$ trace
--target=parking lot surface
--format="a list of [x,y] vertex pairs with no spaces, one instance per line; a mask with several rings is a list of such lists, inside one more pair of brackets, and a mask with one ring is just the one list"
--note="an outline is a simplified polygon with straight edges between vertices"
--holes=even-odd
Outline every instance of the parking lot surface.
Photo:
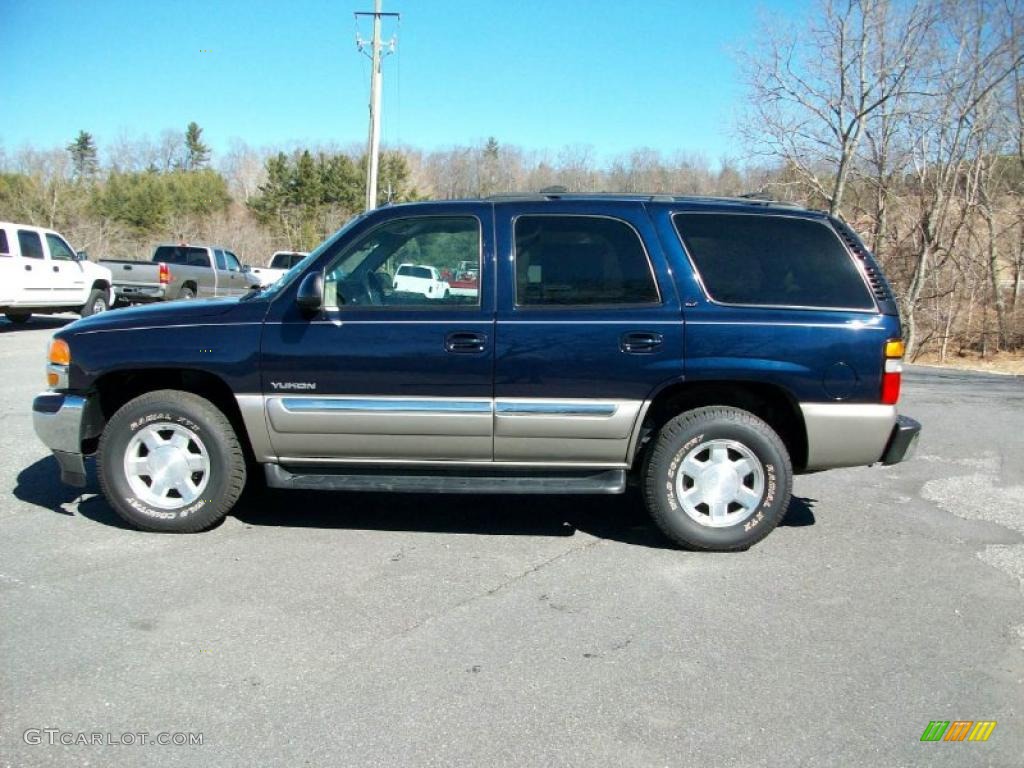
[[[763,543],[742,554],[701,554],[672,550],[647,520],[636,492],[622,497],[499,497],[268,493],[249,498],[216,530],[186,537],[128,530],[98,493],[94,474],[83,494],[59,484],[56,464],[31,431],[30,399],[43,386],[44,343],[63,320],[34,318],[26,327],[0,326],[0,766],[140,765],[535,766],[975,765],[1019,766],[1024,744],[1024,379],[911,367],[900,408],[925,424],[916,459],[898,466],[841,470],[797,478],[788,518]],[[987,743],[921,743],[923,729],[933,720],[997,720]],[[156,744],[159,735],[201,738],[202,745]],[[79,743],[99,733],[103,744]]]

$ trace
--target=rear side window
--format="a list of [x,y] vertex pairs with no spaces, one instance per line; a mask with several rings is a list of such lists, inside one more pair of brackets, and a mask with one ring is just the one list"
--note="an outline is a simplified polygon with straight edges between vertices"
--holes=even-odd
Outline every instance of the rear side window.
[[861,275],[837,236],[829,227],[816,221],[778,216],[694,213],[674,215],[674,223],[711,299],[725,304],[855,309],[870,310],[875,306]]
[[516,286],[516,303],[521,306],[572,306],[650,304],[659,303],[659,294],[645,250],[637,232],[626,222],[609,217],[557,216],[521,216],[515,222]]
[[419,266],[411,266],[407,265],[399,268],[397,275],[425,279],[432,279],[432,274],[428,268]]
[[271,263],[270,268],[275,269],[289,269],[301,260],[302,254],[280,253],[273,256]]
[[205,248],[184,246],[158,246],[155,251],[151,261],[173,264],[207,267],[211,264]]
[[24,230],[18,230],[18,240],[22,256],[26,258],[40,259],[44,258],[41,239],[38,233]]
[[8,243],[6,230],[0,229],[0,256],[11,256]]

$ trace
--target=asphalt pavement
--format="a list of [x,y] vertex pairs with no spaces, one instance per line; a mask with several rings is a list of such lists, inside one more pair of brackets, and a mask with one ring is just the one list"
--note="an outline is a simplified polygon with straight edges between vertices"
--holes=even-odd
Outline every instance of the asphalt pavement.
[[[0,323],[0,766],[588,766],[1021,766],[1024,749],[1024,379],[910,367],[900,408],[925,425],[915,460],[892,467],[858,468],[798,477],[788,518],[761,545],[737,554],[695,554],[672,549],[646,519],[636,493],[620,497],[489,497],[269,492],[248,500],[215,531],[185,537],[128,530],[98,493],[94,473],[84,494],[59,484],[56,464],[31,430],[30,398],[43,387],[44,344],[64,321],[41,319],[17,328]],[[931,721],[997,721],[988,742],[921,742],[922,732]]]

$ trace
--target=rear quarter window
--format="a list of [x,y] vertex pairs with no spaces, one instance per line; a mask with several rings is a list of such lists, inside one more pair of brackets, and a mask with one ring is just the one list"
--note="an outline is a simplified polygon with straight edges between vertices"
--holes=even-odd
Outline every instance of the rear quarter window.
[[673,222],[710,298],[725,304],[872,310],[875,305],[861,274],[836,234],[827,225],[811,220],[792,217],[737,214],[680,213],[673,216]]
[[7,236],[6,230],[0,228],[0,256],[11,256],[10,252]]

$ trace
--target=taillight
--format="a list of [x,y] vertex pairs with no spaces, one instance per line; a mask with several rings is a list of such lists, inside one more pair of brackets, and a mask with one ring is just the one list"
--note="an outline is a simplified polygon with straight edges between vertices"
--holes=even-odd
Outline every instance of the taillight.
[[166,263],[160,263],[158,271],[159,279],[160,284],[165,285],[169,284],[171,280],[171,276],[169,268]]
[[902,362],[905,349],[904,341],[898,339],[887,340],[885,347],[884,369],[882,378],[881,399],[882,404],[895,405],[899,399],[901,386]]

